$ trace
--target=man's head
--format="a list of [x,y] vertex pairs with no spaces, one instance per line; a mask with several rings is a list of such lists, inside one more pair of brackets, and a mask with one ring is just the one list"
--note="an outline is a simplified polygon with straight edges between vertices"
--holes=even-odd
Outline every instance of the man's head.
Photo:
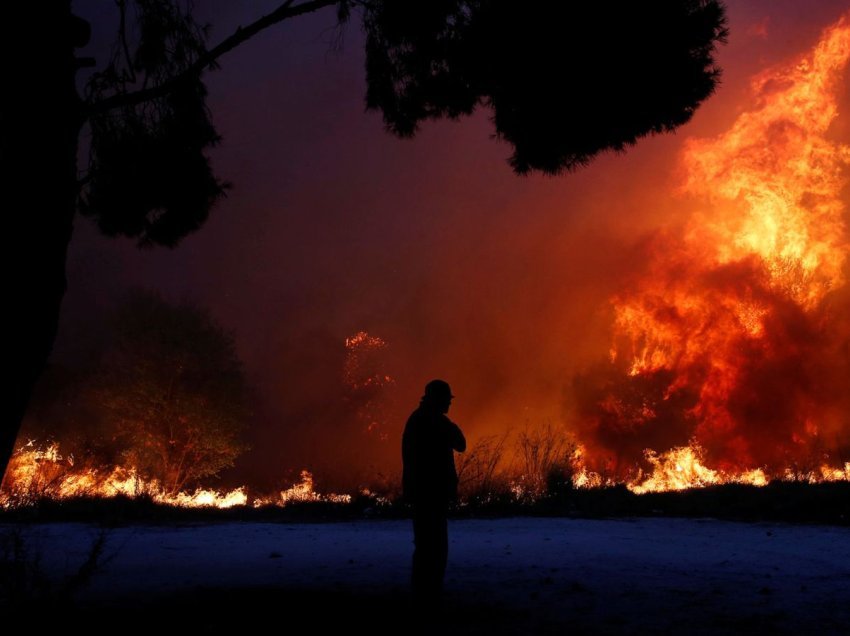
[[436,379],[431,381],[426,385],[424,395],[422,401],[426,404],[433,406],[442,413],[447,413],[449,409],[453,396],[448,383],[443,380]]

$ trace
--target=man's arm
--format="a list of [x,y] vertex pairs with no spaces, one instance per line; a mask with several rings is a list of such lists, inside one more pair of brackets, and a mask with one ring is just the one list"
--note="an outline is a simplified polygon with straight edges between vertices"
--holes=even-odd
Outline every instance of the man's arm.
[[466,440],[459,426],[446,418],[449,444],[452,449],[458,452],[464,452],[466,449]]

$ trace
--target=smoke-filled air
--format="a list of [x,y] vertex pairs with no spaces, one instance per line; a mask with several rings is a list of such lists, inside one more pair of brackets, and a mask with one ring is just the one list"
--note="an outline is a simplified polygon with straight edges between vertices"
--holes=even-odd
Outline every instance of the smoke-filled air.
[[[54,356],[36,391],[4,486],[6,503],[33,491],[59,497],[147,493],[155,500],[182,505],[284,505],[293,501],[335,501],[365,493],[393,497],[399,489],[401,431],[429,379],[445,378],[456,395],[449,414],[467,433],[470,451],[459,462],[462,495],[500,482],[518,497],[535,495],[555,471],[577,488],[624,484],[637,493],[733,482],[763,485],[775,480],[850,480],[850,303],[847,216],[850,121],[846,114],[850,19],[824,7],[797,24],[789,8],[767,17],[733,3],[729,8],[730,44],[718,55],[724,74],[718,91],[676,135],[656,135],[562,177],[515,176],[506,163],[507,145],[490,139],[486,108],[468,120],[427,123],[412,141],[390,138],[378,116],[363,114],[362,54],[358,43],[337,58],[314,35],[325,24],[315,18],[283,32],[293,47],[282,61],[269,39],[256,42],[257,64],[225,65],[209,82],[211,110],[224,139],[212,163],[234,185],[204,228],[173,252],[137,251],[126,243],[99,238],[81,221],[70,250],[67,295]],[[245,100],[273,65],[280,77],[263,88],[266,98]],[[168,431],[171,416],[186,425],[183,439]],[[127,303],[136,303],[135,322],[120,319]]]

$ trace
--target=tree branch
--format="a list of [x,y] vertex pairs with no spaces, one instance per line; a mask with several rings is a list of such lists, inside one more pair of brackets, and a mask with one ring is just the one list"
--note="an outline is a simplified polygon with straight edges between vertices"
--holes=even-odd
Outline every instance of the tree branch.
[[177,75],[155,86],[128,93],[116,94],[86,105],[85,110],[88,115],[104,112],[113,108],[131,106],[166,95],[178,84],[199,75],[220,57],[263,30],[281,21],[318,10],[325,7],[337,4],[340,0],[312,0],[293,6],[294,0],[288,0],[275,10],[245,27],[238,27],[235,32],[196,60],[193,64]]

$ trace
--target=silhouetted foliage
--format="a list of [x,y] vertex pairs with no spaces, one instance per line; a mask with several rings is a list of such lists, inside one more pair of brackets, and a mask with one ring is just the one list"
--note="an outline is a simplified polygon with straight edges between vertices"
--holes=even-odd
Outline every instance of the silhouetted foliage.
[[548,423],[534,428],[527,427],[518,434],[517,451],[520,462],[520,474],[517,484],[521,489],[524,497],[537,498],[547,493],[548,489],[563,482],[571,482],[573,472],[572,463],[575,457],[577,445],[572,435],[565,429]]
[[[81,198],[81,213],[94,219],[101,231],[110,236],[121,235],[138,238],[140,245],[160,244],[172,247],[183,237],[201,226],[214,203],[223,196],[226,186],[214,176],[205,151],[220,141],[205,103],[207,92],[199,74],[189,74],[174,85],[168,92],[143,102],[95,113],[90,117],[91,141],[88,185]],[[206,29],[195,22],[190,10],[182,11],[179,3],[168,0],[136,0],[128,6],[120,1],[122,20],[112,58],[105,68],[92,76],[87,86],[88,99],[95,102],[107,96],[128,94],[138,86],[161,85],[191,68],[206,51]],[[128,32],[126,13],[135,8],[134,32]]]
[[369,3],[366,11],[368,107],[382,110],[388,129],[400,136],[413,136],[422,120],[469,115],[479,104],[491,108],[497,136],[514,146],[510,163],[519,174],[537,170],[552,174],[582,166],[604,149],[621,151],[645,135],[670,131],[688,121],[701,102],[715,90],[720,72],[714,61],[715,46],[726,38],[724,7],[718,0],[684,0],[581,2],[478,0],[389,0]]
[[[423,119],[470,115],[478,104],[491,107],[498,136],[514,146],[511,164],[520,174],[535,170],[553,173],[583,165],[604,149],[622,150],[644,135],[669,131],[688,121],[698,105],[714,90],[719,74],[713,58],[716,43],[726,37],[723,6],[715,0],[666,0],[659,2],[560,3],[535,0],[522,6],[498,0],[443,0],[411,1],[385,0],[359,3],[336,2],[340,22],[348,19],[352,4],[362,6],[367,37],[367,106],[381,110],[390,130],[401,136],[412,136]],[[214,175],[205,152],[220,140],[209,116],[201,74],[190,72],[207,55],[207,27],[196,22],[191,6],[176,0],[121,0],[122,20],[110,62],[87,82],[87,102],[128,95],[140,87],[169,86],[168,90],[140,102],[92,112],[90,164],[80,212],[93,218],[105,234],[135,237],[141,245],[173,245],[203,224],[213,204],[224,195],[227,185]]]
[[508,435],[504,434],[500,436],[486,436],[480,439],[464,453],[457,456],[457,470],[459,482],[459,491],[462,498],[468,501],[479,501],[493,496],[498,492],[508,490],[507,479],[497,473],[503,461]]

